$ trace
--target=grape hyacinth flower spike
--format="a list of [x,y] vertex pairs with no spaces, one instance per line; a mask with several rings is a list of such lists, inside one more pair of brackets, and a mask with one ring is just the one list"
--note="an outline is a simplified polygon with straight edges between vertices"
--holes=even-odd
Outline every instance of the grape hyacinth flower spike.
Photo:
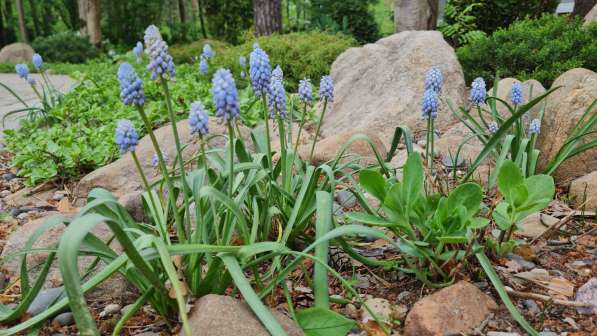
[[521,105],[523,101],[522,85],[518,82],[516,82],[512,84],[512,85],[510,98],[512,103],[516,106]]
[[438,94],[440,93],[443,85],[443,76],[439,67],[435,66],[433,66],[428,70],[425,81],[425,91],[432,90]]
[[176,74],[174,64],[172,58],[168,52],[168,45],[162,38],[157,26],[151,25],[146,29],[144,38],[146,47],[145,51],[149,58],[150,59],[147,68],[151,73],[151,79],[154,80],[162,78],[167,74],[170,78],[174,78]]
[[215,52],[214,51],[210,45],[206,43],[203,47],[203,54],[202,54],[205,58],[209,59],[214,57],[215,56]]
[[283,79],[283,72],[280,66],[278,64],[275,69],[274,69],[271,74],[271,78],[272,82],[273,80],[282,81]]
[[29,76],[29,70],[27,64],[17,64],[15,67],[15,71],[18,76],[23,79],[27,80],[27,79]]
[[122,100],[125,105],[135,105],[140,106],[144,105],[145,99],[143,89],[143,85],[141,80],[136,73],[134,69],[130,64],[125,62],[120,65],[117,76],[120,83],[120,87],[121,91],[120,95]]
[[422,117],[424,120],[433,119],[437,118],[438,110],[438,96],[437,92],[431,89],[425,91],[422,103]]
[[312,92],[312,87],[311,83],[309,79],[304,79],[299,81],[298,94],[300,100],[305,104],[309,104],[311,103],[313,99]]
[[199,67],[199,71],[201,75],[206,75],[208,72],[209,67],[208,64],[206,57],[204,57],[203,54],[200,58]]
[[475,78],[471,85],[470,100],[474,105],[478,106],[483,105],[487,94],[485,81],[480,77],[476,77],[478,78]]
[[262,94],[266,93],[269,87],[271,78],[271,67],[268,55],[262,49],[257,46],[250,54],[250,68],[249,72],[252,85],[254,91],[257,96],[261,96]]
[[208,115],[202,103],[198,101],[192,103],[190,107],[189,118],[189,123],[191,134],[198,134],[201,136],[207,135],[209,130],[208,127]]
[[120,151],[121,155],[127,152],[134,152],[139,141],[139,137],[137,132],[134,127],[131,121],[126,119],[118,121],[117,127],[115,131],[115,142]]
[[139,40],[136,45],[133,49],[133,54],[134,54],[136,58],[138,63],[142,62],[141,61],[143,50],[143,45]]
[[43,59],[41,55],[37,53],[35,53],[32,57],[32,62],[35,68],[39,71],[42,69],[43,65]]
[[246,56],[242,55],[239,58],[239,63],[242,68],[244,68],[246,65]]
[[530,134],[536,134],[538,135],[540,133],[541,123],[539,119],[536,118],[532,120],[529,125],[528,132]]
[[233,121],[239,118],[240,114],[240,109],[238,99],[238,94],[234,79],[229,69],[222,69],[217,70],[212,79],[212,96],[216,111],[216,116],[220,118],[225,122]]
[[488,130],[491,134],[495,134],[498,130],[498,124],[494,121],[490,121],[492,122],[489,122],[487,126],[488,126]]
[[286,93],[282,81],[272,75],[272,80],[270,86],[268,98],[268,104],[270,112],[270,118],[275,120],[276,110],[282,119],[286,119],[287,115],[286,106]]

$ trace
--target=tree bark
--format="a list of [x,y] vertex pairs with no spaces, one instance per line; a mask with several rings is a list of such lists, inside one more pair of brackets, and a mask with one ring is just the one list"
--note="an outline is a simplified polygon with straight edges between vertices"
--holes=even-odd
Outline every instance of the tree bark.
[[33,21],[34,27],[34,35],[32,39],[34,40],[37,36],[41,35],[41,23],[39,19],[38,12],[38,7],[36,1],[37,0],[29,0],[29,4]]
[[23,1],[21,0],[16,0],[16,5],[19,24],[19,28],[21,37],[23,41],[23,42],[28,43],[28,38],[26,29],[25,24],[25,19]]
[[79,10],[80,30],[81,34],[88,37],[91,44],[97,47],[101,46],[102,39],[101,26],[101,0],[79,0]]
[[277,32],[281,32],[282,28],[282,15],[281,0],[253,0],[254,15],[256,32],[258,36],[270,35]]
[[178,5],[180,21],[181,23],[185,23],[186,21],[186,15],[185,4],[185,0],[178,0]]
[[204,0],[197,0],[198,8],[198,12],[203,38],[207,39],[208,38],[205,26],[204,14],[203,1]]
[[78,0],[79,25],[79,28],[81,35],[85,36],[89,36],[88,35],[87,14],[89,6],[89,0]]
[[579,16],[584,18],[593,7],[597,5],[597,0],[576,0],[574,6],[573,12],[572,14],[576,16]]
[[395,0],[394,11],[394,17],[396,32],[399,32],[413,30],[433,30],[436,28],[439,8],[438,0]]

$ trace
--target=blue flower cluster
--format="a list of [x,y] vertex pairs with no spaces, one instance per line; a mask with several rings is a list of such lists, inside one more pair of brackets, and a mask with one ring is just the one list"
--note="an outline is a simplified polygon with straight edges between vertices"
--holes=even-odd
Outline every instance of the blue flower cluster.
[[529,125],[528,132],[530,134],[539,134],[540,132],[541,127],[541,123],[539,119],[536,118],[532,120]]
[[488,130],[491,134],[495,134],[498,130],[499,129],[498,125],[495,121],[491,121],[488,125]]
[[433,120],[437,117],[439,104],[438,99],[438,95],[436,91],[429,89],[431,90],[426,90],[423,98],[422,105],[422,117],[424,120],[428,120],[430,116]]
[[282,119],[285,119],[287,117],[286,104],[286,93],[282,81],[272,75],[272,78],[269,90],[268,97],[268,104],[270,112],[270,118],[274,119],[277,110]]
[[176,74],[174,64],[172,58],[168,52],[168,45],[162,38],[157,27],[151,24],[145,31],[145,42],[146,48],[145,52],[149,55],[150,60],[147,67],[150,72],[151,70],[151,79],[154,80],[160,78],[167,74],[170,78],[174,78]]
[[133,49],[133,53],[137,59],[137,62],[141,62],[142,55],[143,51],[143,45],[139,40],[136,45]]
[[30,75],[29,70],[27,64],[17,64],[15,67],[15,71],[19,77],[25,80],[31,85],[35,85],[36,83],[35,79],[31,76]]
[[309,79],[304,79],[299,81],[299,85],[298,90],[299,99],[304,103],[307,104],[311,103],[313,99],[312,94],[312,87],[311,83]]
[[214,51],[210,45],[206,43],[207,44],[204,44],[202,56],[203,56],[208,59],[212,58],[215,56],[215,52]]
[[208,115],[202,103],[198,101],[191,103],[189,117],[189,123],[191,134],[197,133],[202,136],[208,134],[209,129],[208,128]]
[[115,131],[115,142],[119,149],[121,154],[128,152],[134,152],[137,145],[139,141],[139,137],[137,132],[134,127],[131,121],[126,119],[118,121],[117,127]]
[[201,56],[200,58],[199,67],[199,71],[201,75],[206,75],[208,72],[209,66],[206,57]]
[[334,98],[334,83],[332,78],[328,75],[323,75],[320,81],[319,95],[320,99],[321,100],[325,100],[331,102],[333,102]]
[[512,85],[510,98],[512,103],[516,106],[522,104],[523,100],[522,85],[518,82],[516,82]]
[[471,85],[470,99],[473,104],[477,106],[483,105],[487,94],[487,93],[485,81],[480,77],[476,77],[473,81]]
[[435,66],[433,66],[428,70],[425,81],[425,91],[429,90],[433,90],[434,91],[438,94],[440,93],[443,85],[443,76],[439,67]]
[[282,81],[283,79],[283,72],[280,66],[278,64],[274,69],[271,74],[271,81],[275,80]]
[[257,45],[256,47],[254,44],[254,49],[250,55],[250,77],[252,84],[253,89],[256,95],[260,96],[264,93],[266,93],[270,85],[271,75],[271,67],[268,55]]
[[32,57],[32,62],[35,68],[39,71],[42,69],[43,65],[43,59],[41,55],[37,53],[35,53]]
[[134,69],[130,64],[125,62],[120,65],[117,76],[120,83],[120,87],[121,91],[120,95],[125,105],[132,105],[132,104],[141,106],[145,103],[145,98],[143,90],[143,85],[141,80],[136,73]]
[[216,116],[223,119],[226,122],[239,118],[240,114],[240,108],[238,100],[238,94],[234,79],[229,69],[218,69],[214,75],[212,81],[212,93],[213,101],[216,111]]

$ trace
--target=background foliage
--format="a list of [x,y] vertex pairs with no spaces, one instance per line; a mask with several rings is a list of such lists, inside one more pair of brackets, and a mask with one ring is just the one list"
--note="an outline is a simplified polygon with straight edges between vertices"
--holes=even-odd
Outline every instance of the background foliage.
[[238,43],[242,32],[250,28],[253,22],[253,9],[252,0],[230,0],[226,1],[214,0],[208,0],[203,2],[205,3],[205,12],[207,20],[207,25],[210,33],[216,38],[232,43]]
[[580,67],[597,70],[597,24],[591,24],[583,27],[583,21],[579,18],[570,18],[562,16],[545,15],[535,21],[529,19],[520,21],[505,29],[500,29],[490,36],[479,39],[457,50],[457,55],[463,67],[467,83],[478,76],[488,79],[493,78],[497,72],[502,77],[515,77],[521,80],[533,78],[539,81],[546,87],[550,85],[557,76],[570,69]]
[[91,44],[87,38],[73,32],[65,31],[66,32],[59,33],[45,37],[39,37],[33,42],[32,46],[36,52],[44,55],[44,59],[51,62],[78,63],[83,63],[89,59],[99,56],[99,51],[93,46]]

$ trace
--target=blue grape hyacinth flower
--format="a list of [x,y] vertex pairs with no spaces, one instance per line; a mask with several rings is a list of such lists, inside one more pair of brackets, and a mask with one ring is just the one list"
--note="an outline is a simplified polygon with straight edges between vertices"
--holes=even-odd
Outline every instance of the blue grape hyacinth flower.
[[118,121],[117,127],[115,131],[115,142],[119,149],[121,154],[128,152],[134,152],[139,141],[139,137],[137,132],[134,127],[131,121],[126,119]]
[[137,59],[138,62],[140,62],[142,57],[143,49],[143,45],[139,40],[136,45],[133,49],[133,53]]
[[208,115],[202,103],[198,101],[192,103],[190,107],[189,118],[189,124],[192,135],[197,133],[202,136],[207,135],[209,131],[208,126]]
[[523,101],[522,85],[518,82],[516,82],[512,84],[512,85],[510,97],[512,103],[516,106],[521,105]]
[[257,46],[250,54],[250,66],[249,73],[252,85],[254,91],[257,96],[261,96],[261,94],[267,92],[270,85],[271,75],[271,67],[268,55],[262,49]]
[[495,134],[498,130],[499,129],[498,124],[494,121],[490,121],[492,122],[489,122],[487,126],[488,126],[488,130],[491,134]]
[[436,91],[432,89],[429,89],[425,91],[422,103],[422,118],[427,121],[430,117],[433,119],[437,118],[439,104],[438,99],[438,95]]
[[274,80],[282,81],[283,79],[283,72],[280,66],[278,64],[274,69],[271,74],[271,78],[272,82]]
[[485,81],[480,77],[476,77],[473,81],[471,85],[470,99],[473,104],[477,106],[483,105],[487,94],[487,93]]
[[541,127],[541,123],[539,119],[536,118],[532,120],[529,125],[528,132],[530,134],[539,134],[540,132]]
[[206,58],[202,56],[200,58],[199,67],[199,71],[201,75],[206,75],[208,72],[209,66]]
[[312,87],[311,83],[309,79],[304,79],[299,81],[298,94],[299,98],[302,102],[306,104],[310,104],[312,102],[313,98],[312,91]]
[[121,91],[120,95],[122,100],[125,105],[136,105],[141,106],[144,104],[145,98],[143,90],[143,85],[141,80],[136,73],[134,69],[130,64],[125,62],[120,65],[117,76],[120,83],[120,87]]
[[151,72],[151,79],[154,80],[159,78],[163,78],[167,74],[170,78],[174,78],[176,74],[175,68],[172,57],[168,52],[168,45],[162,38],[157,26],[151,25],[145,30],[145,43],[146,47],[145,51],[150,59],[147,69]]
[[323,75],[320,81],[319,94],[320,100],[326,100],[332,102],[333,102],[334,96],[334,83],[332,78],[328,75]]
[[27,79],[29,76],[29,70],[27,64],[17,64],[15,67],[15,71],[18,76],[23,79],[27,80]]
[[35,68],[39,71],[42,69],[43,65],[43,59],[41,55],[37,53],[35,53],[32,57],[32,62]]
[[214,51],[210,45],[206,43],[203,47],[203,54],[201,55],[205,56],[205,58],[209,59],[214,57],[215,56],[215,52]]
[[443,85],[443,76],[439,67],[435,66],[433,66],[428,70],[425,81],[425,91],[430,90],[430,89],[434,91],[438,94],[440,93]]
[[268,102],[270,113],[270,118],[274,119],[277,110],[282,119],[285,119],[287,117],[286,104],[286,93],[282,81],[277,79],[278,78],[273,78],[270,87],[268,97]]
[[239,63],[242,68],[244,68],[246,66],[246,62],[247,62],[246,56],[242,55],[239,58]]
[[231,121],[240,117],[240,108],[238,100],[238,94],[234,79],[230,70],[221,68],[222,69],[217,70],[212,79],[212,95],[213,101],[216,111],[216,117],[220,118],[225,122]]

